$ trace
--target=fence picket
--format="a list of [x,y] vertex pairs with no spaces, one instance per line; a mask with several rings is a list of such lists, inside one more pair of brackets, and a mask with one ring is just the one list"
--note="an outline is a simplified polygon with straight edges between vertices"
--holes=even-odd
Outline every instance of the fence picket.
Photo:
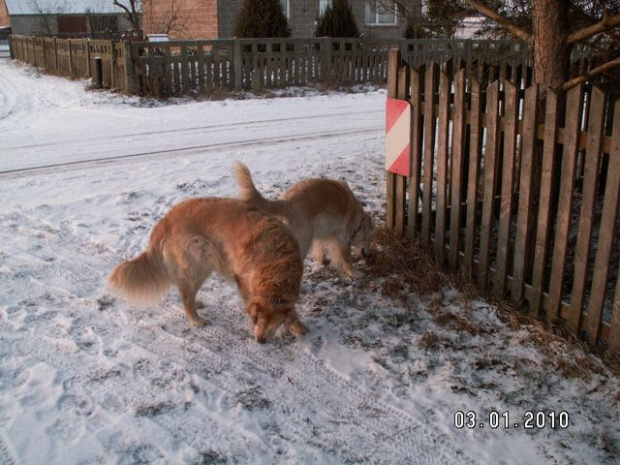
[[484,160],[484,180],[480,243],[479,266],[477,276],[478,286],[482,289],[487,289],[488,280],[492,242],[491,240],[495,194],[498,172],[499,131],[500,127],[499,108],[499,81],[494,81],[487,89],[486,129],[487,133]]
[[439,95],[438,120],[437,174],[436,193],[435,241],[435,253],[437,261],[441,266],[444,263],[447,208],[448,172],[449,133],[450,129],[449,120],[449,113],[451,90],[451,80],[445,67],[440,72]]
[[453,128],[451,188],[451,207],[449,251],[449,264],[452,269],[456,269],[458,265],[460,241],[463,182],[464,174],[464,141],[466,129],[465,109],[465,105],[458,105],[457,102],[464,102],[465,96],[465,69],[460,62],[454,83],[455,91],[454,97],[455,105],[455,111]]
[[[387,97],[391,99],[397,98],[398,92],[398,82],[401,58],[400,51],[395,49],[391,49],[389,55],[388,65],[390,69],[387,90]],[[387,205],[386,218],[386,222],[388,229],[394,228],[395,224],[396,192],[396,175],[387,171],[386,190]]]
[[609,164],[607,168],[607,175],[600,229],[597,246],[592,288],[586,317],[585,328],[589,336],[590,341],[593,345],[598,341],[600,329],[602,312],[606,291],[606,286],[610,269],[610,257],[611,257],[620,197],[620,100],[616,100],[614,110],[614,120],[611,138],[611,149],[609,155]]
[[547,309],[547,320],[551,323],[555,323],[559,315],[561,301],[562,297],[569,237],[569,233],[577,156],[579,144],[579,130],[581,122],[581,108],[583,100],[583,91],[581,86],[577,86],[569,91],[567,95],[566,114],[566,121],[564,131],[564,145],[562,157],[561,177],[554,245],[549,296],[549,301]]
[[600,89],[594,88],[592,92],[589,107],[588,135],[583,167],[584,172],[583,181],[581,210],[574,261],[574,276],[570,312],[564,317],[569,327],[575,331],[580,327],[582,311],[586,287],[592,235],[596,199],[596,195],[598,187],[599,169],[602,152],[603,130],[605,103],[605,95]]
[[417,234],[420,228],[419,219],[420,202],[422,149],[423,137],[422,95],[422,91],[424,84],[424,78],[425,70],[422,66],[420,70],[413,68],[410,71],[410,77],[411,83],[410,90],[411,94],[412,116],[412,170],[409,187],[409,207],[407,229],[408,236],[413,237]]
[[507,80],[505,84],[503,155],[502,179],[500,203],[497,261],[495,280],[496,289],[500,296],[504,294],[509,264],[510,232],[513,209],[513,197],[514,191],[513,186],[515,174],[515,163],[517,147],[518,96],[516,86]]
[[[407,177],[397,175],[395,179],[395,193],[396,199],[395,218],[394,231],[400,236],[404,234],[405,230],[406,191],[407,185]],[[409,67],[404,65],[399,61],[400,68],[398,82],[396,98],[400,100],[406,100],[407,98],[409,79]]]
[[424,139],[423,162],[423,193],[422,198],[423,204],[421,241],[425,245],[430,244],[431,226],[431,218],[433,191],[433,181],[435,145],[435,128],[436,122],[434,114],[434,105],[435,83],[437,75],[437,66],[434,62],[430,62],[427,68],[425,78],[424,105]]
[[513,281],[511,293],[511,298],[514,303],[520,304],[523,298],[524,292],[527,253],[531,244],[530,234],[531,230],[532,214],[531,209],[534,193],[532,188],[535,171],[534,167],[536,160],[538,117],[538,103],[540,91],[539,86],[535,85],[526,89],[523,114],[523,130],[519,187],[519,198],[517,216],[517,224],[515,244],[515,252],[513,271]]
[[530,312],[538,314],[542,305],[546,271],[548,260],[552,220],[552,208],[551,203],[554,184],[556,165],[556,153],[560,119],[559,99],[557,94],[549,91],[546,96],[544,140],[542,151],[542,161],[539,197],[539,207],[535,243],[535,250],[532,277],[532,288],[529,302]]
[[481,87],[478,80],[474,79],[471,84],[470,122],[469,151],[468,157],[467,205],[467,210],[465,240],[465,266],[474,270],[475,243],[475,239],[477,227],[478,201],[478,187],[480,175],[481,161],[482,135],[481,116],[482,100]]
[[620,273],[618,273],[615,290],[614,298],[612,306],[612,312],[609,339],[609,351],[611,354],[620,355]]

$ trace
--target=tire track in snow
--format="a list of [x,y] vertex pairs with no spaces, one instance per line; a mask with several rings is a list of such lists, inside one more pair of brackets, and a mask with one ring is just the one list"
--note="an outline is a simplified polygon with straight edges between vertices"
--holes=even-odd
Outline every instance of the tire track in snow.
[[19,462],[16,459],[9,442],[5,439],[5,435],[2,429],[0,429],[0,463],[4,465],[18,465]]
[[[208,133],[231,129],[245,128],[253,126],[264,126],[268,127],[274,124],[278,124],[296,121],[312,120],[316,119],[335,118],[360,115],[358,112],[342,112],[340,113],[334,113],[315,115],[308,115],[284,118],[279,118],[260,120],[256,120],[222,124],[198,126],[187,128],[178,128],[166,130],[150,131],[106,136],[106,141],[121,139],[136,138],[155,135],[172,134],[177,135],[199,131]],[[91,139],[73,139],[69,142],[65,141],[24,145],[3,148],[4,153],[8,155],[9,151],[37,148],[62,146],[65,151],[70,144],[80,145],[89,142],[99,143],[101,138]],[[372,114],[382,115],[383,111],[365,112],[365,115]],[[2,84],[0,81],[0,97],[3,95],[2,90]],[[0,119],[2,118],[2,114],[0,114]]]
[[178,155],[185,156],[197,152],[202,153],[224,149],[230,149],[276,145],[294,142],[319,139],[345,137],[365,134],[382,133],[383,129],[374,127],[357,129],[344,132],[340,131],[325,131],[285,137],[280,136],[274,137],[264,137],[239,141],[197,145],[185,147],[152,151],[140,152],[126,155],[98,157],[93,159],[50,164],[40,166],[5,170],[0,172],[0,179],[11,179],[36,174],[48,174],[59,171],[63,171],[69,168],[95,168],[105,164],[119,163],[134,159]]

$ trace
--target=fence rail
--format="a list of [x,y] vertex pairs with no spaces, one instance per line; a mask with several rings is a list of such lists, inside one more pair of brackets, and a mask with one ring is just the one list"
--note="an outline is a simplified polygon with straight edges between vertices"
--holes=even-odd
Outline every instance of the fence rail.
[[402,61],[400,52],[394,50],[390,55],[388,97],[410,101],[412,108],[412,173],[406,177],[387,173],[388,227],[400,234],[406,234],[433,248],[438,261],[454,269],[463,266],[470,270],[480,288],[492,290],[555,325],[562,325],[583,339],[620,354],[620,220],[619,216],[620,184],[620,99],[615,100],[596,87],[579,86],[560,96],[530,83],[528,70],[523,67],[513,69],[502,78],[482,71],[484,64],[474,69],[451,63],[440,66],[433,62],[413,67]]

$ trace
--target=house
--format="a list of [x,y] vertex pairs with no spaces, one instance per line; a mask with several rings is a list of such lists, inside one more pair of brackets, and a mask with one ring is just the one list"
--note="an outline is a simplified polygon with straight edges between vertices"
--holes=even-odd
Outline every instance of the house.
[[0,41],[7,40],[8,36],[11,32],[11,24],[5,0],[0,0]]
[[[131,26],[121,10],[113,5],[111,0],[0,0],[0,28],[3,20],[9,23],[14,35],[50,35],[64,37],[77,37],[101,33],[107,34],[129,30]],[[3,19],[3,10],[5,11],[7,18]]]
[[[175,38],[212,39],[232,37],[236,17],[241,8],[243,0],[143,0],[143,29],[145,34],[166,33]],[[393,39],[402,38],[406,27],[405,18],[393,9],[376,10],[375,6],[378,0],[349,0],[359,29],[364,37]],[[309,38],[314,37],[317,22],[321,14],[332,0],[280,0],[288,19],[292,37],[297,38]]]

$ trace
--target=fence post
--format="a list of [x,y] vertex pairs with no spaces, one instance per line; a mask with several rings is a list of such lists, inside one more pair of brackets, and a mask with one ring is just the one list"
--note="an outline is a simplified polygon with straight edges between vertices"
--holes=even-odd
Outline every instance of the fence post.
[[124,75],[125,85],[125,92],[128,94],[132,94],[135,92],[134,75],[133,57],[132,52],[133,50],[130,42],[124,42],[124,67],[125,71]]
[[327,37],[322,39],[321,40],[321,78],[322,82],[328,82],[331,80],[332,64],[332,43],[331,38]]
[[71,39],[68,39],[67,42],[68,42],[69,58],[69,75],[70,79],[73,79],[73,67],[72,48],[72,44]]
[[117,87],[116,82],[116,74],[115,70],[116,58],[115,45],[114,41],[110,40],[109,44],[110,48],[110,87],[111,89],[115,89]]
[[233,62],[234,84],[235,90],[241,90],[243,85],[243,64],[242,51],[240,39],[234,37],[233,42]]
[[98,56],[94,58],[95,66],[94,78],[95,84],[95,88],[97,89],[101,89],[102,87],[103,75],[102,77],[103,72],[102,59],[100,56]]
[[15,59],[15,56],[13,46],[13,36],[11,35],[9,35],[9,47],[10,57],[11,59]]
[[253,92],[258,92],[262,91],[263,87],[263,72],[262,68],[252,69],[250,78],[251,80],[251,88]]
[[86,42],[86,46],[87,66],[87,72],[89,77],[92,77],[93,75],[91,59],[90,48],[90,42],[87,38]]
[[43,69],[47,72],[49,72],[49,70],[47,66],[47,59],[45,51],[45,39],[41,37],[40,42],[42,51]]
[[57,38],[54,37],[53,39],[54,57],[54,67],[55,65],[56,74],[60,74],[58,68],[58,57],[57,42]]
[[[386,223],[388,230],[396,230],[398,213],[396,209],[405,207],[398,200],[398,195],[401,191],[399,184],[406,179],[390,172],[386,172],[386,203],[387,207],[386,216]],[[388,99],[405,98],[400,94],[399,89],[403,88],[399,84],[399,77],[401,66],[401,53],[399,49],[394,48],[389,50],[388,55],[388,76],[387,95]],[[404,231],[396,231],[400,234]],[[399,228],[404,225],[398,224]]]

